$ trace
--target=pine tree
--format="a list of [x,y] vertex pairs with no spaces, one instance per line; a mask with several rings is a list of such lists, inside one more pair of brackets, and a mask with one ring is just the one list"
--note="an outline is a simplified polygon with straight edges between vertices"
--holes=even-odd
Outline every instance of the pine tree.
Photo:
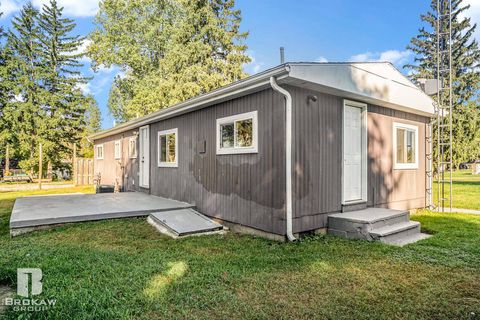
[[[247,47],[243,43],[248,34],[240,32],[241,12],[234,8],[234,0],[162,1],[143,0],[131,1],[127,4],[117,0],[107,0],[102,3],[96,21],[100,26],[89,36],[93,42],[89,49],[89,55],[97,65],[103,64],[108,66],[114,64],[121,65],[125,75],[116,78],[110,92],[109,107],[111,112],[117,120],[123,121],[138,117],[219,87],[245,77],[242,66],[250,60],[246,52]],[[156,12],[155,16],[151,17],[151,12]],[[142,22],[138,25],[139,17]],[[148,9],[148,13],[143,12]]]
[[[6,69],[6,50],[2,44],[5,34],[2,26],[0,26],[0,162],[5,157],[6,151],[6,147],[10,139],[10,134],[4,115],[6,104],[8,100],[8,89],[6,85],[7,81],[6,76],[7,76]],[[4,12],[0,11],[0,20]]]
[[46,72],[41,63],[41,56],[40,31],[37,21],[38,11],[29,3],[23,7],[18,16],[14,17],[12,21],[12,29],[8,32],[7,49],[10,55],[6,63],[6,72],[10,78],[13,98],[8,101],[3,113],[11,135],[12,142],[15,146],[15,152],[21,158],[20,165],[23,169],[33,172],[35,166],[39,143],[42,142],[41,133],[43,125],[42,120],[48,116],[42,108],[45,101],[46,93],[40,84]]
[[[452,46],[453,104],[453,162],[456,169],[461,162],[472,160],[480,156],[480,146],[477,142],[480,136],[479,121],[479,105],[475,102],[479,95],[480,81],[480,52],[477,41],[473,37],[477,25],[472,23],[470,18],[461,19],[461,15],[467,13],[470,6],[462,6],[462,0],[452,0]],[[412,71],[411,77],[415,82],[423,78],[432,79],[436,78],[437,55],[436,50],[437,43],[436,24],[437,0],[431,0],[431,11],[421,15],[421,19],[427,26],[419,29],[419,35],[412,39],[410,44],[407,48],[415,53],[415,63],[404,66]],[[442,12],[442,25],[447,24],[447,12]],[[448,9],[447,0],[443,0],[442,8]]]
[[85,125],[84,121],[86,108],[89,102],[79,89],[81,85],[88,80],[80,74],[79,68],[84,65],[78,61],[84,54],[75,53],[84,41],[83,37],[71,34],[76,25],[74,21],[63,17],[63,8],[59,7],[56,0],[50,0],[49,4],[44,5],[38,19],[42,36],[40,40],[42,49],[42,63],[47,72],[43,84],[48,93],[46,102],[43,108],[48,116],[44,123],[42,135],[45,141],[44,150],[47,159],[57,166],[61,165],[61,160],[71,152],[71,145],[79,139]]
[[86,125],[83,131],[81,136],[79,152],[79,156],[86,158],[93,158],[94,154],[93,145],[88,139],[89,136],[101,130],[101,113],[95,100],[92,96],[88,96],[85,101],[87,103],[86,107],[86,111],[84,116]]

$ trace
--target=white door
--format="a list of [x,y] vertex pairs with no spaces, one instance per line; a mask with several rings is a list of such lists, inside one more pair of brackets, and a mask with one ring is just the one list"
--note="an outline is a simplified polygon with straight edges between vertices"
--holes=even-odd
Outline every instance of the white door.
[[344,105],[343,152],[343,202],[358,201],[362,200],[362,170],[363,166],[362,159],[362,148],[364,147],[362,143],[362,108],[346,105]]
[[140,128],[139,133],[139,183],[140,187],[149,188],[149,171],[150,167],[149,165],[150,155],[149,130],[149,126],[145,126]]

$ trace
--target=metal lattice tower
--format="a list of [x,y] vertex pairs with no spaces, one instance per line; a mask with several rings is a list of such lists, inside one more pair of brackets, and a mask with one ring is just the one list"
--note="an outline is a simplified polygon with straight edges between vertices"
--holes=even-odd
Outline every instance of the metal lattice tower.
[[437,84],[437,146],[438,150],[437,157],[437,181],[438,187],[437,210],[445,211],[445,205],[448,205],[451,212],[452,204],[452,130],[452,110],[453,100],[452,89],[452,0],[437,0],[436,35],[437,33],[437,68],[436,72]]

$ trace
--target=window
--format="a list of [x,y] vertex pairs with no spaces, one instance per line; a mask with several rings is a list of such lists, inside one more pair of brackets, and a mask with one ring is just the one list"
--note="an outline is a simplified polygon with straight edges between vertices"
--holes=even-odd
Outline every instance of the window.
[[95,147],[96,159],[101,160],[103,159],[103,144],[99,144],[101,145],[96,145]]
[[117,140],[116,142],[115,140],[114,151],[114,158],[117,159],[121,159],[121,140]]
[[158,167],[178,167],[178,160],[177,156],[178,152],[178,145],[177,140],[178,134],[178,130],[177,128],[168,130],[158,132]]
[[393,126],[394,154],[394,169],[414,169],[418,168],[418,127],[411,125],[399,123],[394,123]]
[[132,158],[137,158],[137,142],[135,137],[133,137],[129,139],[129,157]]
[[217,119],[217,154],[230,154],[253,153],[258,153],[257,120],[257,111],[253,112],[246,113],[228,117]]

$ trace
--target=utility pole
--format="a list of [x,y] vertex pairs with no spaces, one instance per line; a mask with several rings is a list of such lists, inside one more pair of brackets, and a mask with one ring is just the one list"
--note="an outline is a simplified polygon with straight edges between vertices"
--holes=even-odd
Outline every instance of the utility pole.
[[[437,144],[438,148],[437,161],[437,181],[438,187],[437,210],[444,212],[446,203],[452,211],[452,200],[453,134],[453,89],[452,60],[452,0],[441,1],[437,0],[436,31],[437,36],[436,57],[437,93]],[[448,175],[444,172],[448,170]]]
[[9,150],[9,146],[7,143],[6,148],[5,161],[5,165],[4,176],[9,176],[9,163],[10,159]]
[[41,191],[42,187],[42,176],[43,158],[43,154],[42,143],[40,143],[39,148],[39,182],[39,188]]
[[73,144],[73,179],[74,185],[76,185],[78,184],[77,173],[78,168],[77,167],[77,147],[75,141]]

